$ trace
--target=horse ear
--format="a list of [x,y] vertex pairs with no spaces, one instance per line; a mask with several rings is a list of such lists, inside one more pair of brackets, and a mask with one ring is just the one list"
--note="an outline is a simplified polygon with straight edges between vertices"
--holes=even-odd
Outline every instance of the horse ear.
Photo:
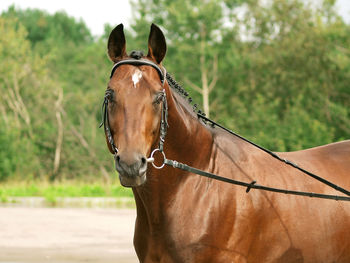
[[107,48],[108,48],[108,54],[110,59],[114,62],[116,62],[121,58],[127,55],[126,52],[126,45],[125,36],[123,30],[123,24],[119,24],[119,25],[115,27],[112,31],[109,36]]
[[155,60],[159,65],[165,56],[167,48],[166,45],[166,41],[164,36],[162,32],[159,27],[152,23],[149,37],[148,42],[148,54],[147,56]]

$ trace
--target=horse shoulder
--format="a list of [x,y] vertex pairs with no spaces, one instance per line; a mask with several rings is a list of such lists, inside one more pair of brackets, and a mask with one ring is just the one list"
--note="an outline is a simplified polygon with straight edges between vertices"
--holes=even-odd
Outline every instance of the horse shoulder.
[[[240,186],[219,182],[213,182],[211,186],[219,188],[218,195],[214,198],[220,201],[221,206],[226,207],[220,215],[221,221],[221,225],[226,228],[226,249],[238,252],[242,257],[241,261],[236,262],[271,262],[271,257],[277,259],[283,256],[286,251],[291,251],[291,246],[288,234],[278,212],[275,208],[269,197],[266,193],[255,190],[246,193],[246,188]],[[213,155],[215,156],[217,168],[213,171],[217,175],[249,183],[257,179],[259,183],[262,176],[259,172],[264,170],[264,166],[259,169],[259,165],[263,165],[267,154],[260,151],[251,145],[231,135],[225,133],[217,132],[214,137]],[[269,248],[262,244],[257,237],[268,238],[272,233],[276,233],[275,237],[269,241]],[[275,247],[279,247],[278,251],[271,256],[272,250],[276,251]]]

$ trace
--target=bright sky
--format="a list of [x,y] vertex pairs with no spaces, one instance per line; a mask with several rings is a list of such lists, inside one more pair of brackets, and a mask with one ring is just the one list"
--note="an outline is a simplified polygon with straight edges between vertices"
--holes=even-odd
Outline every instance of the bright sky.
[[[28,8],[36,8],[43,9],[52,14],[59,10],[64,10],[69,15],[79,19],[83,19],[91,31],[93,35],[99,35],[103,34],[104,28],[104,24],[108,23],[114,26],[122,22],[126,28],[130,25],[131,15],[132,12],[129,0],[108,0],[88,1],[66,0],[53,1],[43,0],[0,0],[0,12],[8,9],[12,4],[23,9]],[[344,18],[347,23],[350,23],[350,0],[337,0],[337,10]]]
[[51,14],[55,13],[57,11],[65,11],[70,16],[83,20],[91,31],[93,35],[102,35],[104,30],[104,24],[108,23],[114,26],[123,23],[126,28],[130,25],[131,13],[131,6],[128,0],[108,0],[88,1],[66,0],[53,1],[43,0],[0,0],[0,13],[8,9],[8,7],[14,4],[21,9],[32,8],[37,8],[45,10]]

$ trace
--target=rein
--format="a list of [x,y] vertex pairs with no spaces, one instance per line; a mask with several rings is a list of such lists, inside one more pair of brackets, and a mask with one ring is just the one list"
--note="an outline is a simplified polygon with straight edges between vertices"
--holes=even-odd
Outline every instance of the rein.
[[[245,187],[247,193],[252,189],[295,195],[334,200],[341,201],[350,201],[350,192],[343,188],[338,186],[331,182],[298,166],[292,162],[281,157],[269,150],[239,135],[206,117],[198,111],[197,116],[205,122],[210,122],[213,127],[216,126],[241,139],[247,142],[261,150],[269,154],[274,158],[301,171],[305,174],[333,188],[334,189],[347,195],[347,196],[330,195],[308,192],[288,190],[284,189],[269,187],[257,184],[255,180],[249,183],[231,179],[213,174],[187,165],[176,161],[167,159],[164,152],[164,145],[168,124],[167,119],[168,113],[168,109],[165,89],[163,89],[159,144],[158,148],[154,149],[147,161],[153,165],[157,169],[161,169],[166,165],[213,179],[228,183]],[[113,66],[110,77],[111,78],[118,67],[125,64],[138,66],[143,65],[151,66],[157,70],[162,84],[164,87],[165,79],[172,88],[178,88],[178,85],[166,71],[161,69],[158,65],[146,59],[142,59],[138,52],[133,51],[130,55],[133,58],[120,61]],[[105,95],[102,107],[103,115],[102,121],[99,127],[103,125],[108,141],[112,148],[114,155],[115,162],[116,164],[118,149],[114,142],[109,123],[108,112],[108,104],[113,95],[113,90],[107,89]],[[163,163],[158,167],[154,162],[154,154],[159,151],[163,156]]]
[[251,183],[248,183],[219,176],[187,165],[176,161],[164,158],[164,164],[186,171],[200,175],[209,178],[228,183],[244,187],[246,187],[246,194],[252,189],[257,189],[265,191],[281,193],[295,195],[313,197],[318,198],[335,200],[340,201],[350,201],[350,197],[345,196],[331,195],[321,194],[309,192],[297,191],[282,189],[264,186],[262,185],[256,184],[256,181],[252,181]]

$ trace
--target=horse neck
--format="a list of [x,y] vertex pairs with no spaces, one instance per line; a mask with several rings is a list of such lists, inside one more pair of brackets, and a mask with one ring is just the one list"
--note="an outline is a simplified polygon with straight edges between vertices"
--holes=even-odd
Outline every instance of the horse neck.
[[[175,92],[166,83],[165,90],[166,88],[168,107],[168,130],[165,138],[164,151],[166,158],[178,161],[200,169],[205,169],[209,163],[213,141],[211,132],[201,123],[193,112],[192,108],[183,97]],[[138,211],[145,209],[149,218],[152,217],[154,222],[164,211],[163,207],[170,201],[177,192],[185,183],[188,177],[183,171],[167,166],[159,170],[150,166],[147,172],[147,182],[143,186],[133,189]]]
[[211,133],[204,124],[200,122],[197,116],[193,111],[191,105],[187,103],[185,99],[180,95],[168,88],[169,99],[168,100],[169,113],[168,120],[169,126],[167,135],[165,139],[165,151],[167,158],[183,162],[189,165],[199,164],[203,160],[209,159],[213,140]]

